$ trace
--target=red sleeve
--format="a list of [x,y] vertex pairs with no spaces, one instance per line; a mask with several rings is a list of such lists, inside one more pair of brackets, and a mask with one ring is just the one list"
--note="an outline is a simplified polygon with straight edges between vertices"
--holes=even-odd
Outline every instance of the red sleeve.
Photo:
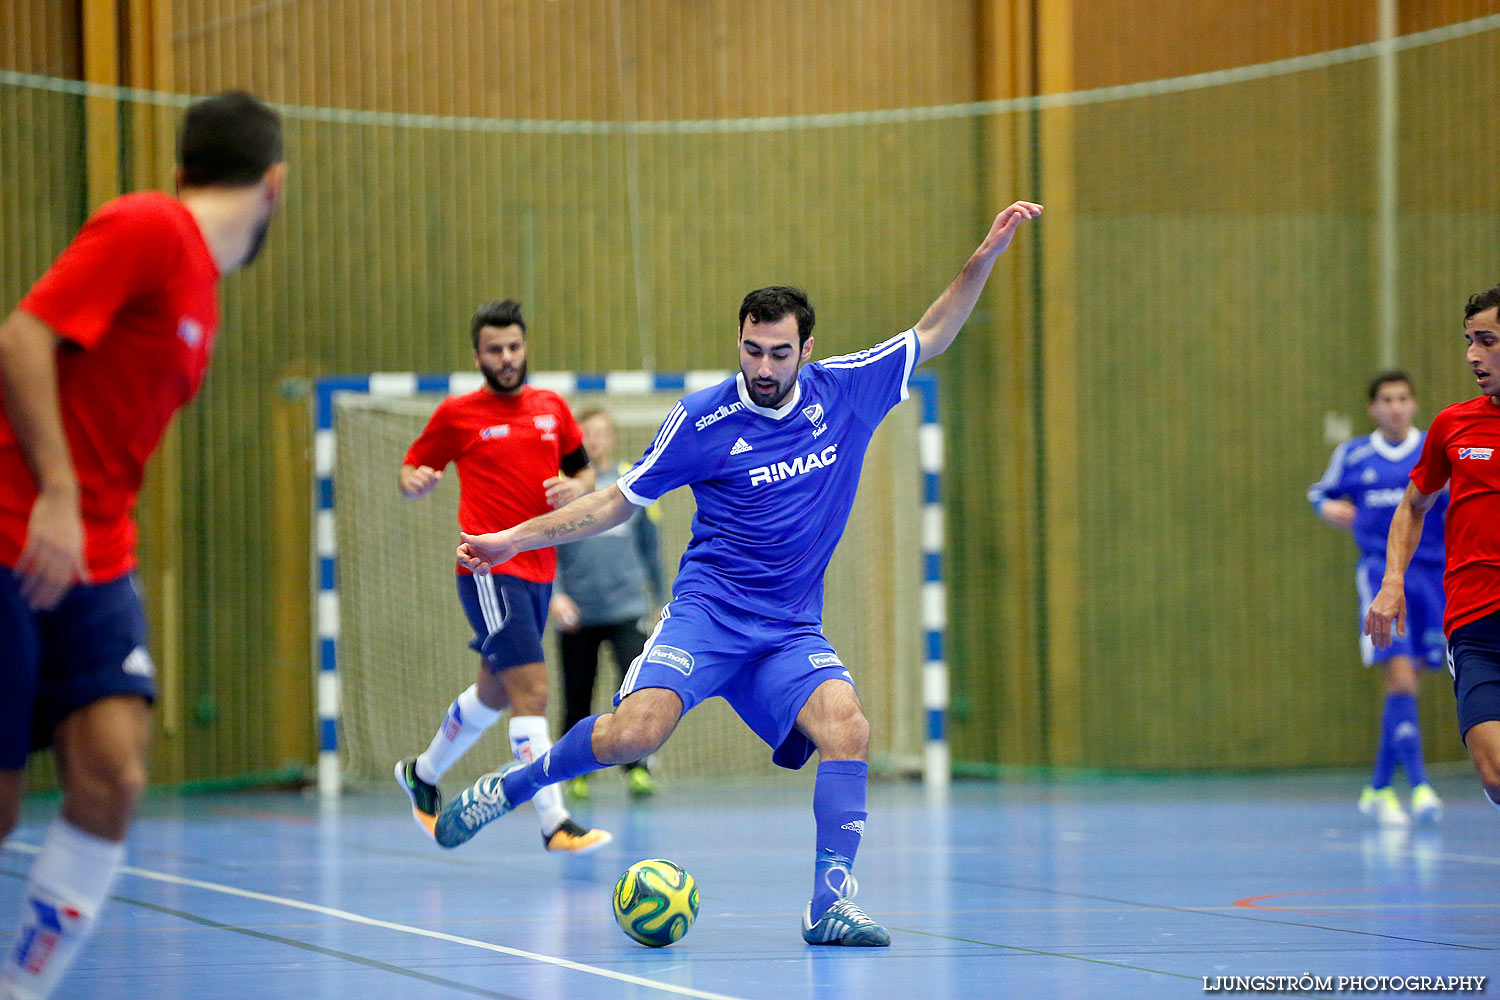
[[41,320],[54,331],[86,349],[95,346],[112,326],[115,316],[132,300],[162,288],[181,255],[181,247],[170,217],[149,200],[129,196],[109,202],[89,219],[67,247],[19,304],[19,308]]
[[1451,465],[1447,452],[1447,440],[1452,428],[1452,421],[1445,409],[1434,420],[1425,437],[1421,456],[1410,474],[1410,479],[1421,493],[1430,495],[1439,491],[1448,483],[1451,475]]
[[427,466],[440,471],[457,458],[460,450],[460,432],[452,418],[453,410],[449,400],[444,400],[435,410],[421,434],[408,450],[402,464],[417,466]]
[[561,397],[557,397],[556,402],[560,425],[559,438],[559,454],[564,456],[574,453],[582,447],[582,432],[569,406]]

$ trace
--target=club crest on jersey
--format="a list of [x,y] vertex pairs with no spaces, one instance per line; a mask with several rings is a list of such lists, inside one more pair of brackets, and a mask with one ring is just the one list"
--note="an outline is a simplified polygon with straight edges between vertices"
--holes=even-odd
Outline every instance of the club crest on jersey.
[[180,319],[177,329],[177,334],[181,340],[191,348],[196,349],[202,341],[204,333],[202,325],[191,316],[185,316]]
[[821,403],[814,403],[802,409],[802,413],[814,426],[813,436],[816,440],[828,427],[823,423],[824,411]]
[[690,653],[675,647],[658,644],[652,648],[645,658],[646,663],[660,663],[671,667],[686,675],[690,675],[694,664],[694,658]]
[[812,452],[789,463],[784,461],[771,465],[757,467],[750,470],[750,485],[762,485],[777,482],[815,470],[825,468],[836,461],[837,441],[818,452]]
[[483,429],[480,434],[481,440],[489,440],[494,438],[510,436],[510,424],[500,424],[490,426]]
[[1470,460],[1487,461],[1491,459],[1493,449],[1489,448],[1469,447],[1458,448],[1458,458],[1461,460]]
[[535,427],[542,432],[542,440],[556,440],[557,418],[552,414],[540,414],[533,417]]

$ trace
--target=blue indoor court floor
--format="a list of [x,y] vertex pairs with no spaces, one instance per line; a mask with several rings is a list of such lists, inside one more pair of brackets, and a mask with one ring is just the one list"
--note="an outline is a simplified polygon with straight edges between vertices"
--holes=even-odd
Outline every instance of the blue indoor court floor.
[[[797,931],[811,881],[810,785],[803,776],[731,783],[665,782],[657,799],[634,805],[607,775],[594,778],[595,798],[578,816],[615,832],[616,842],[588,859],[546,856],[530,809],[504,818],[456,851],[441,851],[416,828],[400,792],[353,794],[330,804],[296,791],[150,797],[131,835],[130,859],[92,941],[57,996],[68,1000],[269,998],[379,1000],[434,998],[900,997],[1147,998],[1201,996],[1218,976],[1493,976],[1500,971],[1500,813],[1486,805],[1470,772],[1444,769],[1433,778],[1448,807],[1441,825],[1394,833],[1377,832],[1353,807],[1361,776],[1349,772],[1234,778],[1110,779],[954,783],[946,805],[933,805],[917,783],[872,783],[869,822],[857,865],[860,904],[892,930],[890,949],[808,948]],[[680,943],[657,951],[634,945],[612,923],[609,890],[629,862],[658,855],[676,860],[696,876],[703,900],[699,922]],[[11,927],[29,858],[57,804],[29,801],[21,826],[0,855],[0,920]]]

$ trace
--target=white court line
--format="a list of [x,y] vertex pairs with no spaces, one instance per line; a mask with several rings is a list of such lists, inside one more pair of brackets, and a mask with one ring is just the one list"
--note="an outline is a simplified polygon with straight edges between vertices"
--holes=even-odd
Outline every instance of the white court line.
[[[117,869],[122,873],[168,884],[196,888],[231,896],[294,908],[354,923],[467,946],[487,951],[521,958],[678,995],[713,1000],[741,1000],[730,996],[664,983],[550,956],[507,947],[479,940],[382,920],[330,907],[200,880],[182,877],[126,865]],[[28,854],[38,854],[41,848],[27,843],[5,842],[4,848]]]

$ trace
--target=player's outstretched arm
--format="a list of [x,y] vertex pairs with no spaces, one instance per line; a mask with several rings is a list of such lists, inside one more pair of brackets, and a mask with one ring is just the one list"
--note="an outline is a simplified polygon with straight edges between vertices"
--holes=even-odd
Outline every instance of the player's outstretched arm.
[[74,583],[88,578],[83,556],[84,532],[79,505],[79,489],[63,425],[58,390],[56,363],[57,335],[41,320],[17,309],[0,326],[0,384],[9,421],[38,484],[39,494],[30,514],[25,544],[15,570],[22,578],[21,593],[31,607],[44,610],[55,606]]
[[1043,210],[1041,205],[1019,200],[1007,207],[996,217],[988,234],[950,285],[928,309],[915,328],[920,347],[920,364],[946,350],[970,315],[997,259],[1007,248],[1021,222],[1039,217]]
[[1404,575],[1420,540],[1426,513],[1436,501],[1438,493],[1422,494],[1414,483],[1409,483],[1405,493],[1393,516],[1387,544],[1386,567],[1381,587],[1367,613],[1364,630],[1378,650],[1391,645],[1393,625],[1397,636],[1406,635],[1405,619]]
[[475,535],[461,532],[461,544],[457,550],[458,559],[470,572],[483,573],[523,552],[580,540],[599,534],[627,521],[636,508],[615,485],[603,490],[587,494],[558,510],[535,517],[504,531]]

